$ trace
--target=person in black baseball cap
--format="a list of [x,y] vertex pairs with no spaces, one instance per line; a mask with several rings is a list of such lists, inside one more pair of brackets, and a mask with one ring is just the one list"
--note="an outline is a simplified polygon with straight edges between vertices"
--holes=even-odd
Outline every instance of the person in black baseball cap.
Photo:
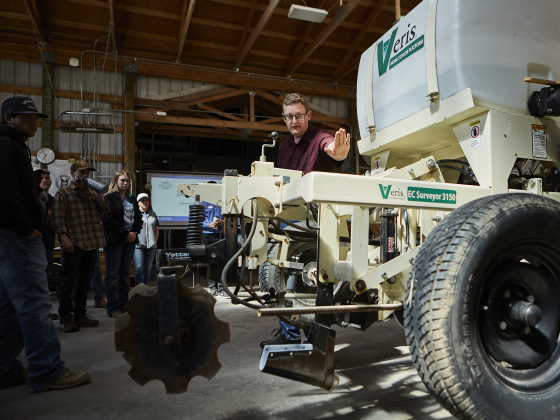
[[35,135],[37,128],[37,120],[40,118],[49,118],[48,114],[39,113],[38,109],[34,102],[31,98],[22,96],[16,96],[3,101],[1,109],[2,119],[2,123],[8,125],[21,133],[24,141],[26,141]]
[[[2,205],[0,211],[0,291],[0,389],[26,383],[33,392],[43,391],[49,389],[65,389],[87,383],[91,377],[87,371],[70,372],[61,358],[61,347],[52,320],[47,317],[52,310],[46,270],[48,263],[42,237],[46,234],[44,213],[38,197],[38,184],[34,177],[27,140],[35,135],[38,119],[47,116],[38,112],[37,108],[31,99],[26,97],[12,97],[2,104],[1,111],[4,123],[0,125],[0,179],[4,180],[2,188]],[[24,348],[28,365],[27,370],[17,358]]]

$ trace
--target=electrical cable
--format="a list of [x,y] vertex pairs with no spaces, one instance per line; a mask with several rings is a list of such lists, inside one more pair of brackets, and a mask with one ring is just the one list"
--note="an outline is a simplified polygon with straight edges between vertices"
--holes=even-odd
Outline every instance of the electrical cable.
[[[41,43],[39,40],[38,33],[37,35],[38,30],[35,26],[34,21],[31,15],[29,10],[27,10],[27,13],[30,20],[32,24],[32,26],[37,43],[41,56],[43,60],[43,64],[47,73],[49,80],[51,84],[51,88],[53,95],[55,98],[56,104],[58,109],[56,110],[59,111],[60,109],[59,100],[56,94],[53,81],[50,73],[47,66],[46,65],[46,61],[41,47]],[[46,42],[43,44],[46,45]]]
[[[121,55],[121,60],[129,61],[139,63],[149,63],[157,65],[163,65],[167,67],[188,68],[194,70],[201,70],[222,75],[226,74],[250,76],[252,78],[265,80],[286,82],[286,77],[271,76],[253,73],[229,70],[212,68],[210,67],[200,66],[150,59]],[[291,81],[304,83],[310,85],[328,87],[332,87],[333,85],[328,83],[311,81],[302,79],[287,78]],[[355,86],[345,85],[337,85],[342,88],[347,88],[352,91],[356,90]],[[94,52],[91,50],[85,50],[82,54],[82,61],[83,59],[83,55],[88,52]],[[107,55],[114,55],[116,54],[110,53]]]
[[246,240],[241,247],[236,253],[226,264],[222,272],[221,281],[223,286],[223,290],[229,295],[232,300],[243,305],[253,309],[261,309],[266,308],[266,306],[250,304],[241,299],[234,294],[230,291],[228,286],[226,277],[229,270],[235,262],[237,262],[238,258],[245,250],[251,241],[256,231],[258,210],[258,204],[257,199],[252,199],[253,220],[253,224],[250,233]]

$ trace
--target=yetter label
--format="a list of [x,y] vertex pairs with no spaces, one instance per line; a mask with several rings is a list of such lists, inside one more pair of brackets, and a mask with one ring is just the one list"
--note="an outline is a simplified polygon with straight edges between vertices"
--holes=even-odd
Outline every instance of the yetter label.
[[408,187],[407,195],[408,201],[423,202],[437,203],[452,204],[456,204],[456,191],[452,190],[431,189],[427,188]]

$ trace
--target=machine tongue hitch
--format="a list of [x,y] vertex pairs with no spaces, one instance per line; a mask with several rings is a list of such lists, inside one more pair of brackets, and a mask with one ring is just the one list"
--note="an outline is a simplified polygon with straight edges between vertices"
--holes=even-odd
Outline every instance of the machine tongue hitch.
[[320,387],[329,390],[337,386],[339,382],[339,378],[333,368],[335,340],[336,332],[330,328],[314,323],[310,333],[309,340],[312,344],[272,345],[265,346],[261,356],[260,365],[260,371],[274,375]]

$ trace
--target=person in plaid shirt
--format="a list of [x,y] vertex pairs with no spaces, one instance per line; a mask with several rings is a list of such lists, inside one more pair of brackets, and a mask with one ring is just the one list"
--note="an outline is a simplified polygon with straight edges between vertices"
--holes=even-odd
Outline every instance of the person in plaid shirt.
[[[102,193],[95,193],[78,179],[88,178],[91,170],[96,171],[86,161],[78,161],[71,166],[71,174],[73,181],[69,186],[63,187],[56,193],[52,214],[54,231],[59,235],[63,249],[64,272],[59,291],[59,310],[60,324],[59,329],[64,332],[76,332],[80,327],[96,327],[100,322],[86,313],[87,285],[91,281],[97,251],[105,245],[105,236],[100,222],[99,213],[106,214],[109,208]],[[72,293],[73,285],[75,285],[75,308],[72,302]]]

